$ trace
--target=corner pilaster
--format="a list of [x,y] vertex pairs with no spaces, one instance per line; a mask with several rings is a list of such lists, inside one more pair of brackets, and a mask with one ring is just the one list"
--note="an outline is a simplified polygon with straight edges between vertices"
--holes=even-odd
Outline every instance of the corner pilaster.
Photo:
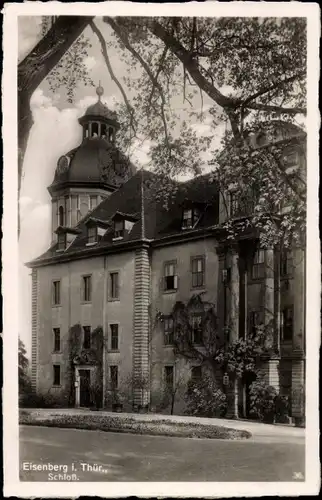
[[[149,347],[149,313],[150,291],[150,267],[148,249],[143,247],[135,252],[135,272],[134,295],[134,314],[133,337],[133,375],[136,380],[146,380],[149,382],[150,375],[149,362],[150,364]],[[134,387],[134,405],[137,407],[144,407],[148,405],[150,401],[150,392],[147,387],[141,388]]]
[[37,269],[32,269],[32,316],[31,320],[32,328],[32,338],[31,361],[31,380],[32,388],[37,391],[38,382],[37,377],[38,355],[38,273]]

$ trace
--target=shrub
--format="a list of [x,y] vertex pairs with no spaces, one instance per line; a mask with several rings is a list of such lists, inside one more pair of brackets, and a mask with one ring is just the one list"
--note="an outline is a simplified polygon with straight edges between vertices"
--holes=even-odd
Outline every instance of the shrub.
[[269,422],[274,422],[275,414],[275,405],[277,394],[277,390],[272,386],[267,383],[264,378],[258,378],[251,384],[250,388],[250,392],[251,406],[250,413],[262,421]]
[[290,407],[290,401],[288,397],[287,396],[277,395],[275,401],[275,416],[276,422],[283,423],[288,423],[289,419]]
[[185,396],[187,404],[186,414],[208,417],[219,417],[225,414],[227,407],[226,395],[218,388],[214,380],[208,376],[204,376],[200,381],[189,380],[188,387]]
[[67,406],[67,400],[65,395],[54,395],[50,393],[37,393],[32,390],[30,392],[22,395],[19,399],[19,406],[22,408],[62,408]]

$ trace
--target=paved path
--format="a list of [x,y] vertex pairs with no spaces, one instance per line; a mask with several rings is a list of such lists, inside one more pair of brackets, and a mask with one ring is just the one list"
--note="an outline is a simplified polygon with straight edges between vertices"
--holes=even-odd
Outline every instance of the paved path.
[[[55,464],[67,467],[67,476],[62,476],[60,480],[91,481],[293,481],[303,477],[305,456],[304,443],[264,442],[253,440],[239,441],[194,439],[110,433],[103,432],[28,426],[20,426],[20,438],[21,480],[34,481],[46,481],[50,479],[48,471],[27,471],[31,463],[35,465]],[[91,470],[96,465],[101,467],[101,471]],[[72,463],[77,471],[72,471]]]
[[[288,425],[274,425],[266,424],[244,420],[240,420],[196,417],[171,415],[151,414],[121,413],[116,413],[105,411],[98,411],[93,414],[98,415],[116,416],[120,418],[132,418],[138,420],[152,421],[167,420],[177,422],[185,422],[198,423],[202,425],[212,425],[228,427],[230,428],[249,431],[252,435],[254,440],[284,442],[293,442],[304,443],[305,435],[305,429],[295,427]],[[35,411],[44,415],[48,414],[52,415],[56,413],[67,413],[72,415],[85,414],[93,415],[92,410],[82,409],[63,409],[55,410],[37,409]]]

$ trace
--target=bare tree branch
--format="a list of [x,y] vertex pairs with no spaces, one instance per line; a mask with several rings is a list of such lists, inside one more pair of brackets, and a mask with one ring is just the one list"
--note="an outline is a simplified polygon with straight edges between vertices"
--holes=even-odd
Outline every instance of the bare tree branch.
[[164,110],[166,103],[162,87],[160,83],[156,80],[148,64],[143,58],[135,49],[131,44],[129,40],[125,30],[122,28],[122,24],[119,25],[119,18],[111,18],[107,17],[103,20],[110,25],[125,46],[130,52],[139,62],[150,78],[152,82],[159,92],[161,100],[161,113],[160,113],[164,126],[165,139],[170,151],[169,133],[168,132],[167,123]]
[[90,21],[90,26],[98,38],[101,46],[101,50],[107,67],[112,80],[116,83],[121,93],[129,114],[130,116],[130,124],[135,136],[136,132],[136,122],[135,117],[134,110],[130,103],[128,99],[125,91],[122,85],[115,75],[114,71],[113,71],[107,51],[106,47],[106,43],[104,38],[101,32],[94,22]]

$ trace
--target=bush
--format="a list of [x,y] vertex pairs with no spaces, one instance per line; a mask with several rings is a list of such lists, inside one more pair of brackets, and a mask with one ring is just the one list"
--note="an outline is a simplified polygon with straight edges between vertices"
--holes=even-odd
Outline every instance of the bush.
[[262,378],[258,378],[251,384],[250,388],[250,392],[251,406],[250,413],[261,420],[261,421],[273,423],[275,418],[275,406],[277,395],[277,390],[272,386],[268,385],[266,381]]
[[288,423],[289,421],[290,405],[290,401],[288,397],[287,396],[277,395],[275,401],[275,418],[276,422],[281,423]]
[[197,416],[210,417],[220,417],[225,414],[227,407],[226,395],[218,388],[215,382],[212,378],[205,376],[199,381],[189,380],[188,387],[185,396],[187,404],[186,413]]
[[19,396],[19,407],[24,408],[48,408],[46,409],[55,408],[62,408],[68,406],[66,398],[64,395],[54,395],[50,393],[37,393],[32,390],[29,392],[23,394]]

